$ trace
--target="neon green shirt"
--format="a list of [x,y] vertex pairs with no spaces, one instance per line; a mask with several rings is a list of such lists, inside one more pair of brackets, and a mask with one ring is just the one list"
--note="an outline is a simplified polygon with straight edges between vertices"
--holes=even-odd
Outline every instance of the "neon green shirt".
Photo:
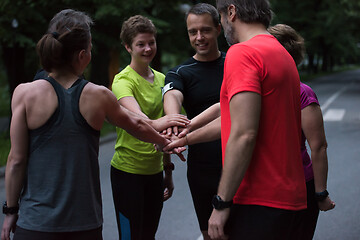
[[[161,89],[164,85],[165,75],[152,69],[154,76],[154,82],[150,83],[141,76],[129,66],[128,66],[113,78],[112,90],[118,100],[123,97],[131,96],[135,98],[141,109],[141,111],[151,119],[157,119],[163,116],[163,107]],[[117,169],[130,173],[148,175],[159,173],[163,170],[163,153],[156,151],[152,143],[148,143],[141,141],[129,134],[124,130],[120,128],[116,128],[117,136],[117,140],[115,146],[115,152],[111,162],[111,165]]]

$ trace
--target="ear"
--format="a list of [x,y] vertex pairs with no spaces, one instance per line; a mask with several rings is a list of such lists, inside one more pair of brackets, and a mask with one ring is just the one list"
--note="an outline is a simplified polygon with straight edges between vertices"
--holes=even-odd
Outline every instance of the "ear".
[[81,61],[85,58],[86,52],[86,51],[87,50],[83,49],[79,51],[81,52],[78,53],[78,60]]
[[228,10],[228,14],[227,14],[230,21],[233,22],[235,21],[236,17],[236,9],[235,5],[231,4],[228,6],[227,12]]
[[129,53],[131,54],[132,51],[131,46],[130,46],[126,44],[125,43],[125,48],[128,52]]
[[221,32],[221,24],[219,24],[216,28],[217,32],[217,36],[219,36]]

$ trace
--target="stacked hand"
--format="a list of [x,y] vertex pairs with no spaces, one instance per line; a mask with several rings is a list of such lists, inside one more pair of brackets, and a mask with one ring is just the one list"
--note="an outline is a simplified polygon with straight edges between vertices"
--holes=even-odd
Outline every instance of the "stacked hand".
[[[190,125],[190,121],[185,116],[178,114],[170,114],[172,115],[167,115],[155,121],[157,121],[158,126],[157,130],[161,129],[162,126],[166,128],[160,133],[171,142],[164,147],[156,146],[155,147],[158,151],[162,151],[169,154],[177,154],[182,161],[186,161],[185,157],[181,153],[186,150],[187,141],[186,136],[189,132]],[[176,126],[168,126],[172,123],[176,123]]]

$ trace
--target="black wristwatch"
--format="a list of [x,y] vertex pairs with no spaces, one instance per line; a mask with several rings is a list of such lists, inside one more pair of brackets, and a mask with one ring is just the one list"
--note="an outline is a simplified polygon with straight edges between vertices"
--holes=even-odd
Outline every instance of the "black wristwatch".
[[14,215],[12,214],[17,214],[19,210],[19,206],[18,205],[14,207],[9,207],[7,206],[7,202],[5,201],[3,205],[3,214],[9,214]]
[[322,192],[315,192],[315,197],[316,201],[319,201],[320,202],[324,200],[328,197],[329,194],[327,190],[326,190]]
[[232,199],[231,201],[223,201],[220,196],[216,195],[214,195],[212,200],[212,204],[213,208],[218,209],[216,210],[220,210],[231,207],[233,203]]
[[172,172],[175,168],[174,164],[171,162],[168,164],[163,166],[164,171],[171,170]]

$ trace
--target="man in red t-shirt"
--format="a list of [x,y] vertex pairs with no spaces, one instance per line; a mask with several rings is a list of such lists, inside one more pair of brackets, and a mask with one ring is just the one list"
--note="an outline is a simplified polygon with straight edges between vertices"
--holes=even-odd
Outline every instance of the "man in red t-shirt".
[[212,238],[223,239],[227,235],[232,239],[296,239],[296,223],[298,216],[298,210],[306,209],[306,190],[300,152],[301,126],[300,121],[300,82],[296,66],[292,58],[276,39],[266,31],[271,19],[271,12],[268,0],[239,0],[227,1],[217,0],[217,7],[221,16],[221,21],[226,39],[231,47],[228,51],[225,62],[224,75],[220,98],[221,112],[221,131],[223,154],[223,170],[217,196],[213,199],[214,210],[209,221],[209,234]]

